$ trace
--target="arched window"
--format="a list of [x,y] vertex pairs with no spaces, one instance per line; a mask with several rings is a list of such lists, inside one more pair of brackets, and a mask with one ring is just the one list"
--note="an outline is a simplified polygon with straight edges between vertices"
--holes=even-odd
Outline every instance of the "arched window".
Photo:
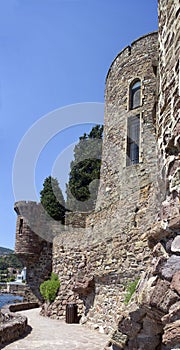
[[138,116],[133,116],[128,118],[127,133],[127,155],[126,160],[127,158],[126,164],[127,166],[140,163],[139,162],[139,148],[140,128],[140,115],[136,115]]
[[140,96],[141,84],[140,80],[137,80],[133,82],[130,86],[130,101],[129,108],[132,109],[136,108],[136,107],[140,106]]

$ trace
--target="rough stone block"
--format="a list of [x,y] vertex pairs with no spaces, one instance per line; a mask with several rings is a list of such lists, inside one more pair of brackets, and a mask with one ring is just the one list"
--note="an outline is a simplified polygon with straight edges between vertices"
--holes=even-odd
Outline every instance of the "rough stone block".
[[176,236],[172,243],[171,247],[171,251],[176,253],[180,253],[180,235]]
[[180,268],[180,256],[174,255],[172,255],[167,261],[162,270],[162,277],[169,281],[171,281],[173,276],[177,270],[178,271]]
[[170,288],[174,290],[180,295],[180,269],[178,272],[177,270],[173,276],[171,283]]
[[118,330],[122,333],[128,335],[129,337],[133,337],[137,335],[137,334],[140,330],[141,329],[141,325],[139,323],[131,321],[133,320],[129,318],[125,318],[123,321],[118,324]]
[[178,346],[180,346],[180,320],[178,320],[174,322],[166,325],[164,329],[164,333],[163,335],[162,342],[167,345],[173,347],[174,345],[177,349]]

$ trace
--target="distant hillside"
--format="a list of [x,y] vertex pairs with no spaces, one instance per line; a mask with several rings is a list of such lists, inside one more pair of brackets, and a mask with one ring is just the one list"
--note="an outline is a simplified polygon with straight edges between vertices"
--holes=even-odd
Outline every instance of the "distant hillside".
[[8,248],[0,247],[0,256],[2,256],[12,254],[14,253],[14,251]]
[[22,264],[15,255],[13,250],[12,250],[8,248],[0,247],[0,280],[1,282],[5,282],[9,280],[9,278],[12,278],[11,272],[9,272],[8,268],[13,268],[13,274],[15,274],[17,270],[22,270],[23,266]]

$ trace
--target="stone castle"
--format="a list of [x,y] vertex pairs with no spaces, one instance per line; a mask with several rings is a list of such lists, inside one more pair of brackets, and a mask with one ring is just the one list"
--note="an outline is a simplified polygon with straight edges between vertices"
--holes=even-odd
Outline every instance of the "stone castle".
[[[49,277],[51,270],[58,274],[61,284],[57,297],[45,313],[51,317],[58,318],[65,317],[66,303],[77,302],[81,322],[107,333],[111,334],[110,346],[114,349],[155,349],[168,350],[180,343],[180,326],[178,319],[180,313],[179,284],[180,277],[179,200],[179,180],[180,176],[179,153],[180,146],[179,141],[179,88],[179,16],[180,8],[178,0],[159,0],[159,31],[148,34],[138,39],[119,53],[112,63],[106,77],[104,135],[102,161],[99,190],[95,210],[90,213],[67,213],[64,227],[46,216],[41,205],[33,202],[15,202],[15,210],[17,214],[16,239],[16,253],[27,268],[27,281],[29,288],[26,296],[27,300],[41,300],[39,289],[40,283]],[[136,292],[129,306],[125,308],[124,297],[127,284],[140,278]]]

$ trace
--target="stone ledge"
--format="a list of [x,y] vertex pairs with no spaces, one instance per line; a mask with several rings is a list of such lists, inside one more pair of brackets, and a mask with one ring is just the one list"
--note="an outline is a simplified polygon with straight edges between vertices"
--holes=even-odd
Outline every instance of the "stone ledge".
[[39,307],[40,306],[36,303],[19,303],[15,304],[5,305],[1,310],[2,315],[5,316],[5,322],[0,323],[0,347],[5,344],[14,341],[25,334],[27,331],[27,317],[23,316],[19,314],[15,313],[15,311],[27,310],[28,309]]

